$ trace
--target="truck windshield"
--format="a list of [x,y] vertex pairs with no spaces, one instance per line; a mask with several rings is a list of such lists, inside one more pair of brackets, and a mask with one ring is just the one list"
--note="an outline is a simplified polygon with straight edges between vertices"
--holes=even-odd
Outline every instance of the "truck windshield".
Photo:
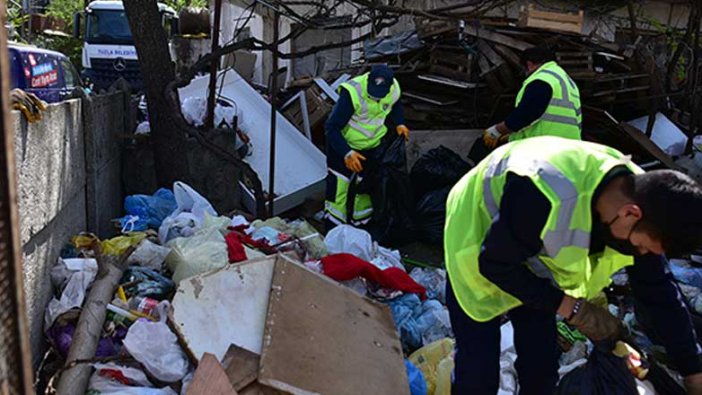
[[133,44],[132,38],[126,14],[123,10],[94,10],[87,15],[86,38],[86,42],[94,44]]

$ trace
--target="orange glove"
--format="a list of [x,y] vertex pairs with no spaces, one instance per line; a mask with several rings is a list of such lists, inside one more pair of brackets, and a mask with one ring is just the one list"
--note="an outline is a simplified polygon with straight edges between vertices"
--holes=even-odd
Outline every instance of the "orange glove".
[[483,138],[485,145],[489,148],[495,148],[502,137],[502,134],[497,130],[496,126],[492,126],[484,131]]
[[363,169],[362,160],[366,160],[366,158],[358,152],[351,150],[345,155],[344,160],[345,166],[350,170],[356,173],[360,173]]
[[402,125],[398,125],[396,128],[396,130],[397,134],[403,137],[404,137],[405,141],[408,141],[409,137],[409,130],[404,124]]

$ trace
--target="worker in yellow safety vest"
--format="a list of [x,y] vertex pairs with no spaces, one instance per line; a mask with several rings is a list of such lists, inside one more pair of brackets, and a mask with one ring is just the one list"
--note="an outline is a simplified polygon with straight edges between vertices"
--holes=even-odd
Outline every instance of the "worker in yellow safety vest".
[[485,156],[488,151],[502,142],[513,141],[531,137],[546,135],[558,136],[577,140],[581,139],[582,111],[578,87],[566,72],[556,63],[554,52],[544,47],[532,47],[524,51],[522,56],[528,76],[517,95],[514,109],[504,121],[490,127],[484,131],[483,138],[484,148],[481,144],[473,150],[472,160],[477,162]]
[[371,71],[356,77],[340,85],[338,89],[339,97],[325,125],[327,144],[327,159],[328,171],[326,188],[325,215],[327,229],[346,223],[356,226],[365,226],[374,214],[369,194],[354,194],[353,202],[348,202],[351,186],[359,184],[364,175],[364,161],[378,159],[386,138],[388,127],[394,128],[396,132],[407,140],[409,136],[409,130],[404,124],[404,113],[400,100],[400,85],[394,77],[393,71],[387,65],[377,65],[372,67]]
[[677,370],[684,376],[689,393],[702,395],[702,369],[696,337],[686,305],[674,281],[665,256],[689,253],[702,245],[702,187],[686,175],[672,170],[644,171],[615,149],[598,144],[551,136],[541,136],[509,143],[496,149],[461,179],[452,189],[447,200],[444,245],[448,281],[446,299],[457,344],[452,394],[497,394],[500,366],[500,325],[505,314],[510,318],[513,329],[520,394],[552,394],[558,378],[557,317],[597,343],[619,339],[624,332],[621,322],[607,310],[593,301],[610,282],[614,273],[625,268],[633,296],[637,302],[636,317],[644,316]]

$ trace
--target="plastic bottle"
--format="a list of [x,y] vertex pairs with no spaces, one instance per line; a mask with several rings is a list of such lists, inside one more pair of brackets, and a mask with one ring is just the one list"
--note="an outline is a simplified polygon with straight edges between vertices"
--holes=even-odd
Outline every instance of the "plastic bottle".
[[154,311],[159,303],[157,300],[151,298],[139,296],[133,296],[129,301],[129,309],[152,317]]

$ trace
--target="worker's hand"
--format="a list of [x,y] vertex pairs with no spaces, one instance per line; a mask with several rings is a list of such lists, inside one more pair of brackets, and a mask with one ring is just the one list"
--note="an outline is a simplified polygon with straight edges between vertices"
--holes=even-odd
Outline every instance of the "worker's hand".
[[351,150],[345,155],[344,160],[345,166],[350,170],[356,173],[360,173],[363,169],[362,160],[366,160],[366,158],[358,152]]
[[41,119],[41,112],[46,109],[47,104],[33,94],[24,91],[20,89],[13,89],[10,93],[11,102],[13,109],[20,110],[29,123],[35,122]]
[[396,130],[398,135],[403,137],[405,140],[407,142],[409,138],[409,129],[404,125],[398,125],[396,128]]
[[687,394],[694,395],[702,395],[702,373],[697,373],[690,375],[686,376],[684,380],[684,384],[687,392]]
[[619,340],[626,333],[620,320],[615,317],[605,309],[587,301],[581,301],[581,305],[579,309],[567,322],[593,341],[612,340]]
[[498,131],[496,126],[492,126],[485,130],[483,136],[483,140],[485,144],[488,148],[495,148],[503,135]]

